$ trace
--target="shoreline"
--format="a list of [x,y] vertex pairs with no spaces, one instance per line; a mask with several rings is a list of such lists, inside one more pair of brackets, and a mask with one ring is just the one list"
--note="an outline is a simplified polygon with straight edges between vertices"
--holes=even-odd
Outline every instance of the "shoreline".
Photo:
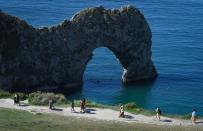
[[[56,115],[68,117],[68,116],[85,118],[95,120],[115,121],[120,122],[135,123],[150,124],[161,125],[180,126],[186,126],[199,125],[203,125],[203,119],[198,119],[197,123],[195,124],[190,122],[192,121],[188,120],[185,120],[177,118],[168,117],[162,116],[160,121],[155,120],[155,116],[148,116],[140,114],[135,114],[125,111],[125,118],[118,118],[118,111],[111,109],[107,108],[103,108],[87,107],[86,112],[85,114],[77,112],[75,113],[71,113],[71,110],[69,106],[65,108],[64,107],[56,106],[55,105],[55,110],[52,110],[48,109],[48,106],[36,106],[30,105],[26,102],[24,101],[21,106],[18,106],[13,104],[13,100],[9,98],[6,99],[0,99],[0,108],[14,109],[19,110],[27,111],[34,114],[42,113],[43,114],[56,114]],[[79,111],[80,108],[79,107],[75,107],[76,111]]]

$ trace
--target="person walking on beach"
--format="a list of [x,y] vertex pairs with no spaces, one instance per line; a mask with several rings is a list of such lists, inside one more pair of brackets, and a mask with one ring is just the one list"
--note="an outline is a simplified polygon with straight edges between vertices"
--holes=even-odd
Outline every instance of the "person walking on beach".
[[125,117],[124,112],[124,106],[123,105],[120,107],[119,118],[124,118]]
[[194,108],[191,115],[191,119],[192,123],[195,123],[197,118],[196,114],[196,110]]
[[20,104],[20,98],[18,94],[15,94],[14,97],[14,105],[17,104],[21,105]]
[[84,113],[85,111],[85,99],[83,99],[85,98],[81,99],[80,103],[81,111],[80,112]]
[[17,102],[17,94],[15,94],[14,97],[14,106]]
[[160,122],[160,117],[162,112],[158,106],[155,111],[156,111],[156,120],[157,118]]
[[49,101],[49,109],[52,110],[53,108],[53,106],[54,102],[52,98],[50,98]]
[[74,100],[72,100],[71,105],[71,112],[75,112],[74,105]]
[[20,107],[20,97],[18,93],[17,96],[17,103]]
[[83,98],[84,110],[86,109],[86,100],[87,99]]

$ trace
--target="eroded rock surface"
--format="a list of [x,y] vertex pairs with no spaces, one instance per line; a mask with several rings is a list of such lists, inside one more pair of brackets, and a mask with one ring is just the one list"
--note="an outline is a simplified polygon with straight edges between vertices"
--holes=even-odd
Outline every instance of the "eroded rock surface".
[[82,86],[83,80],[83,76],[87,63],[92,57],[92,53],[95,48],[102,47],[106,47],[112,51],[119,60],[124,69],[122,78],[124,83],[130,83],[145,79],[143,80],[154,78],[157,74],[151,58],[151,39],[152,35],[149,26],[144,17],[139,10],[131,6],[126,6],[119,9],[106,10],[102,7],[97,7],[85,9],[74,15],[71,20],[66,20],[59,25],[47,28],[48,27],[37,29],[16,17],[8,15],[0,11],[0,88],[5,90],[16,91],[49,90]]

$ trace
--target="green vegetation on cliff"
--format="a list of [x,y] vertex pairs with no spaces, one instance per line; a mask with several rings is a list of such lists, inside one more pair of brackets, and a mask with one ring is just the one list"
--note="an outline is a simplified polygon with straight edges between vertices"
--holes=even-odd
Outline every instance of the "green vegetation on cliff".
[[48,93],[37,92],[29,94],[28,98],[28,102],[33,105],[48,105],[49,101],[49,99],[53,99],[55,103],[55,104],[60,105],[62,105],[70,103],[65,97],[64,95],[60,94]]

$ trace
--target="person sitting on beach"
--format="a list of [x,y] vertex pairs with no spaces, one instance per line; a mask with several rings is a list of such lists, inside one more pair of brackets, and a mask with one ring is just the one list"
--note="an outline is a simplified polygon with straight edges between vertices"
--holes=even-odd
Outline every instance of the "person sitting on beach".
[[71,112],[75,112],[74,105],[74,100],[72,100],[71,105]]
[[196,110],[194,108],[192,114],[191,119],[192,123],[195,123],[197,118],[196,114]]
[[162,112],[161,111],[159,107],[155,110],[156,112],[156,120],[157,118],[160,122],[160,117]]
[[120,108],[119,117],[124,118],[125,117],[124,114],[124,107],[123,104]]

